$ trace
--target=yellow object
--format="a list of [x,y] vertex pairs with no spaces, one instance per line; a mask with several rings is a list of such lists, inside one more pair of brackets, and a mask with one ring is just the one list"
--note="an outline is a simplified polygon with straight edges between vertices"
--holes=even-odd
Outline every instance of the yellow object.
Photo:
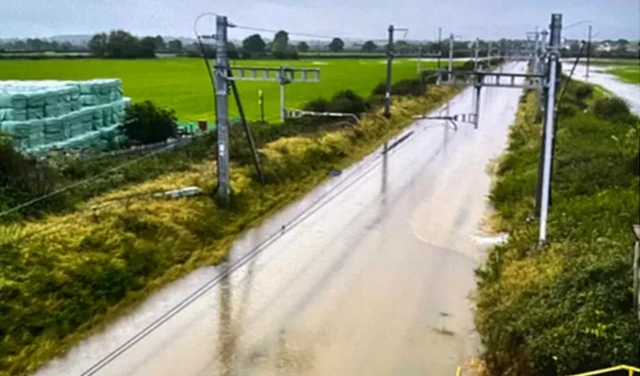
[[628,371],[628,376],[633,376],[634,374],[635,373],[640,374],[640,369],[638,368],[633,367],[625,365],[621,365],[619,366],[613,367],[594,371],[583,373],[572,375],[569,376],[592,376],[604,374],[616,371],[624,370]]

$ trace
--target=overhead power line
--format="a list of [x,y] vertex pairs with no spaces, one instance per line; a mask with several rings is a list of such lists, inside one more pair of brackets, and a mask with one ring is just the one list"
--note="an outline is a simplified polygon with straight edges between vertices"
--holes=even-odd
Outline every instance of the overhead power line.
[[141,161],[157,155],[166,151],[166,149],[162,148],[120,164],[88,178],[80,181],[78,181],[39,197],[33,199],[18,205],[10,209],[0,212],[0,217],[2,217],[20,210],[60,194],[78,187],[92,182],[100,178],[108,175],[121,169]]

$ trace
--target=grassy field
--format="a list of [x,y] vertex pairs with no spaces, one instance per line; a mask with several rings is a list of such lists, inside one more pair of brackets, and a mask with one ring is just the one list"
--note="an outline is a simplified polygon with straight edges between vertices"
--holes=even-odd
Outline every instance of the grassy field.
[[640,84],[640,66],[637,60],[633,59],[603,59],[591,61],[591,64],[599,66],[608,67],[608,72],[615,75],[625,82],[636,84]]
[[[202,118],[213,119],[213,106],[212,91],[206,69],[202,60],[190,58],[169,58],[152,60],[30,60],[0,61],[0,80],[15,79],[60,79],[79,80],[105,77],[122,79],[125,96],[132,97],[136,101],[151,100],[160,105],[175,109],[180,120],[194,121]],[[320,83],[301,83],[288,85],[286,89],[286,103],[288,108],[298,108],[307,101],[319,97],[331,97],[337,90],[350,89],[361,95],[366,97],[377,84],[383,81],[386,74],[385,61],[381,59],[334,59],[319,61],[308,60],[288,61],[238,61],[233,64],[240,66],[281,66],[319,68],[321,72]],[[246,115],[250,120],[258,120],[260,116],[258,104],[258,90],[263,90],[265,101],[265,116],[267,121],[277,121],[279,117],[279,85],[274,82],[253,82],[245,81],[238,84],[245,109]],[[416,60],[395,60],[393,75],[394,81],[416,77]],[[435,62],[422,62],[422,68],[435,68]],[[235,104],[229,103],[232,113],[236,113]]]
[[619,77],[623,81],[630,83],[636,84],[640,84],[640,66],[637,65],[633,66],[632,65],[628,66],[622,67],[609,70],[609,72]]

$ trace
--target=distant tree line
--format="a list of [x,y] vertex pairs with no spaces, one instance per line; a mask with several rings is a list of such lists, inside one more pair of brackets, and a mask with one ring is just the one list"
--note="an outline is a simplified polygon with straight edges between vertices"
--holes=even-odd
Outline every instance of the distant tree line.
[[77,46],[75,46],[68,42],[49,41],[45,39],[35,38],[27,38],[29,39],[14,40],[10,41],[0,42],[0,50],[7,51],[34,52],[73,52],[82,49]]
[[165,43],[164,39],[159,35],[154,37],[150,36],[139,38],[124,30],[113,30],[109,34],[105,33],[95,34],[88,43],[89,52],[95,57],[108,58],[152,58],[156,57],[156,52],[162,51],[165,52],[182,53],[183,49],[182,42],[176,39]]

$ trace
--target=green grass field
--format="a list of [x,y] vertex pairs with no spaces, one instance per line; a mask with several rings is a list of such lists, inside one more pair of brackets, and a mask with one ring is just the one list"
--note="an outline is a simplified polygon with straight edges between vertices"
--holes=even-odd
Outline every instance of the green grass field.
[[591,62],[592,65],[607,67],[610,68],[606,71],[615,75],[621,79],[622,81],[634,84],[640,84],[640,66],[637,60],[633,59],[599,59]]
[[[203,60],[190,58],[167,58],[151,60],[12,60],[0,61],[0,80],[31,79],[57,79],[80,80],[96,78],[120,78],[123,82],[124,94],[135,101],[150,100],[160,105],[175,109],[180,120],[193,121],[204,118],[212,121],[214,112],[211,86]],[[281,66],[319,68],[321,72],[320,83],[295,83],[286,86],[286,104],[288,108],[298,108],[307,101],[321,96],[328,98],[341,89],[350,89],[361,95],[367,97],[376,85],[384,80],[386,65],[383,59],[334,59],[319,61],[308,60],[286,61],[269,61],[261,60],[232,62],[236,66]],[[279,117],[279,85],[274,82],[255,82],[246,81],[238,83],[247,118],[251,120],[259,120],[258,91],[263,90],[265,101],[265,117],[267,121],[277,121]],[[393,81],[417,76],[416,61],[411,59],[394,61]],[[423,69],[434,68],[436,62],[422,62]],[[230,96],[230,107],[233,115],[237,112]]]
[[640,84],[640,67],[637,65],[633,66],[627,66],[613,69],[609,70],[609,72],[619,77],[623,81],[634,84]]

